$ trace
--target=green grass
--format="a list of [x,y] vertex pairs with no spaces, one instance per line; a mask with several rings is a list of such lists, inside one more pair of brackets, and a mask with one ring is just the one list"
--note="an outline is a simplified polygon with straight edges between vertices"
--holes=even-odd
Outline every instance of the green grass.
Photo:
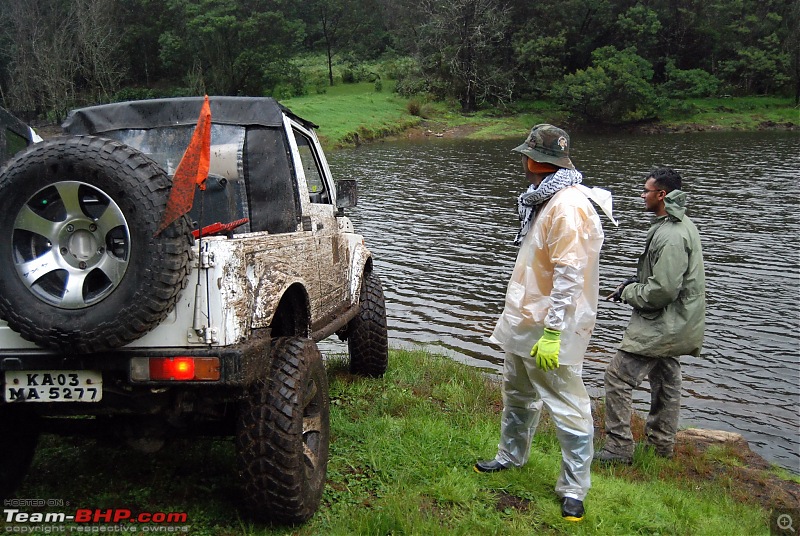
[[733,130],[752,130],[773,125],[800,124],[800,110],[791,98],[769,97],[737,97],[735,98],[719,98],[691,99],[678,103],[670,110],[664,113],[661,123],[668,127],[680,127],[684,125],[696,125],[710,129]]
[[[637,450],[633,467],[593,468],[593,486],[586,501],[587,514],[582,523],[563,522],[553,489],[560,465],[560,449],[551,424],[544,418],[534,441],[530,462],[522,469],[482,476],[471,469],[476,460],[494,456],[498,438],[501,400],[498,384],[471,367],[423,351],[397,350],[390,353],[389,371],[383,379],[367,379],[350,375],[342,359],[329,360],[332,435],[327,482],[320,509],[306,525],[291,528],[258,526],[240,516],[232,442],[220,440],[176,442],[155,455],[99,445],[93,440],[46,437],[18,497],[64,499],[73,508],[129,508],[135,511],[187,512],[192,535],[357,535],[608,534],[767,535],[768,512],[734,492],[738,483],[709,476],[709,471],[733,462],[734,454],[718,449],[680,461],[663,460],[644,449]],[[0,521],[0,532],[9,528]]]
[[338,84],[327,88],[326,92],[321,94],[311,94],[280,101],[298,115],[319,125],[318,135],[325,146],[350,145],[387,137],[399,133],[420,123],[421,118],[409,114],[406,108],[407,100],[399,97],[394,93],[394,83],[387,81],[380,92],[376,91],[373,83]]
[[[282,101],[296,113],[320,125],[318,133],[325,147],[346,146],[404,134],[411,129],[442,135],[452,135],[473,139],[492,139],[516,137],[536,123],[570,124],[585,131],[592,131],[592,125],[574,123],[552,103],[541,101],[530,103],[516,103],[513,111],[483,110],[470,114],[463,114],[451,105],[440,102],[416,103],[423,107],[424,113],[412,115],[408,99],[399,96],[393,92],[394,82],[386,80],[382,91],[376,92],[372,83],[339,84],[327,88],[325,92],[287,99]],[[749,130],[800,125],[800,110],[790,98],[767,97],[692,99],[673,104],[660,121],[639,125],[647,131]]]
[[496,110],[484,110],[471,114],[463,114],[446,103],[422,100],[425,113],[414,115],[409,110],[411,101],[421,100],[401,97],[394,92],[395,81],[385,80],[381,91],[376,91],[373,83],[364,82],[352,84],[338,83],[331,87],[327,85],[324,93],[313,93],[280,101],[295,113],[319,125],[318,134],[325,148],[352,145],[400,135],[410,129],[419,128],[438,133],[456,129],[464,131],[460,136],[475,139],[493,139],[514,136],[526,131],[534,124],[544,122],[560,123],[564,118],[564,114],[552,109],[552,105],[542,102],[528,105],[519,112],[514,114],[500,113]]

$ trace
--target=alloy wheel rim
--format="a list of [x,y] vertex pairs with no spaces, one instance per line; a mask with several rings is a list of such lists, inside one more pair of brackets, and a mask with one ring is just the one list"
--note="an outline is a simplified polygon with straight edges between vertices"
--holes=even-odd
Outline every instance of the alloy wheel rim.
[[109,296],[121,283],[129,265],[131,249],[130,229],[121,209],[111,197],[95,186],[77,181],[60,181],[39,190],[22,205],[15,218],[12,233],[12,255],[17,274],[30,292],[45,303],[64,309],[82,309],[94,305]]

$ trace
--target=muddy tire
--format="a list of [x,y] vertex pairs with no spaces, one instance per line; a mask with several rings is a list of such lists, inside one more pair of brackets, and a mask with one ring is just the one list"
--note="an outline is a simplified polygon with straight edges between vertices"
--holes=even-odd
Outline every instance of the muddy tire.
[[38,345],[70,353],[96,352],[118,347],[144,335],[164,319],[175,304],[189,274],[192,238],[188,218],[180,218],[158,236],[154,237],[171,188],[171,180],[158,165],[137,150],[115,141],[91,136],[58,138],[33,145],[10,161],[0,180],[0,195],[4,208],[0,215],[0,272],[0,316],[11,328]]
[[350,360],[350,371],[355,374],[373,377],[381,377],[387,369],[388,363],[388,339],[384,296],[379,278],[374,271],[364,272],[360,293],[360,309],[358,314],[349,322],[347,330],[348,345]]
[[39,435],[39,422],[36,416],[32,415],[18,407],[11,407],[3,404],[0,408],[0,429],[4,430],[5,439],[0,442],[0,500],[9,498],[19,486],[27,473],[34,455]]
[[308,338],[288,337],[273,340],[269,377],[251,386],[240,406],[237,427],[236,448],[245,504],[250,515],[257,520],[287,524],[301,523],[309,519],[318,508],[325,485],[330,434],[328,386],[325,368],[315,342]]

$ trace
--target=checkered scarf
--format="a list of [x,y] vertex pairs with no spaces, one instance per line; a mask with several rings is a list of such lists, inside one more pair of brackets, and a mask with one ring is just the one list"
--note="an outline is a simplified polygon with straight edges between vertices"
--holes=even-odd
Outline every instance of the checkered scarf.
[[538,187],[532,184],[527,191],[521,194],[518,199],[518,209],[521,225],[513,244],[519,246],[529,230],[537,210],[556,193],[563,189],[582,182],[582,175],[578,170],[561,168],[557,171],[545,177]]

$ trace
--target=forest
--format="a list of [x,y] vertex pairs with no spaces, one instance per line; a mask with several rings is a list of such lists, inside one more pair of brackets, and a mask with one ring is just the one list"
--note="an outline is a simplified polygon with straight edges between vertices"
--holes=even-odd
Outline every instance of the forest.
[[[288,97],[323,91],[329,85],[361,81],[374,82],[378,91],[388,79],[399,94],[446,101],[466,113],[487,107],[511,111],[516,103],[546,99],[579,116],[601,123],[626,123],[653,119],[666,103],[688,98],[769,95],[800,99],[800,2],[793,0],[543,0],[534,3],[510,0],[151,0],[0,0],[0,105],[28,120],[60,121],[72,107],[130,99],[202,94]],[[324,68],[308,69],[310,60]]]

